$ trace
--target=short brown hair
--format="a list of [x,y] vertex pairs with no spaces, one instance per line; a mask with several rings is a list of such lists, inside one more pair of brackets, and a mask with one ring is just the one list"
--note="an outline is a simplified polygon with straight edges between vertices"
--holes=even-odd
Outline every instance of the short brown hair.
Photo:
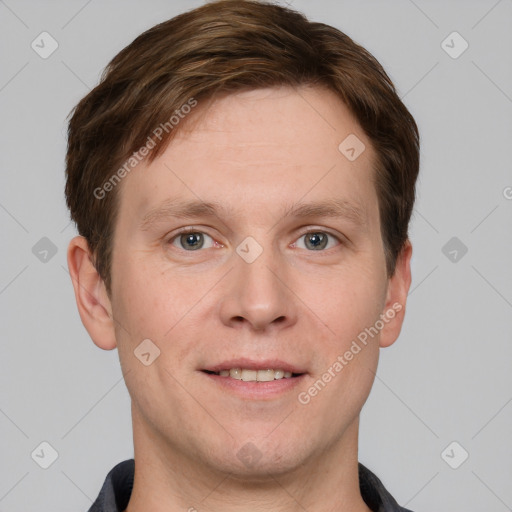
[[[415,198],[415,184],[419,169],[419,133],[414,119],[398,96],[391,80],[376,59],[366,50],[341,31],[323,23],[312,22],[295,10],[257,0],[217,0],[158,24],[140,35],[112,59],[104,71],[99,84],[79,102],[70,114],[66,163],[66,201],[79,233],[87,239],[98,272],[111,295],[111,258],[115,225],[119,202],[119,186],[99,199],[97,192],[130,157],[146,144],[157,126],[162,126],[192,98],[199,102],[214,98],[218,92],[227,93],[263,87],[313,85],[325,86],[336,93],[349,109],[373,144],[377,157],[374,167],[374,183],[377,191],[388,278],[394,274],[397,257],[408,237],[408,226]],[[150,163],[164,150],[181,124],[164,132],[145,159]]]

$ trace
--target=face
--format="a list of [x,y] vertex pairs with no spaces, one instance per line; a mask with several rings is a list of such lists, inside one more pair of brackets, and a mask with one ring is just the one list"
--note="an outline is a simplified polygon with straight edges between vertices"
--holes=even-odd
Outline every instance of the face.
[[[379,344],[390,344],[399,333],[401,320],[398,313],[363,344],[360,334],[374,325],[403,292],[403,276],[399,271],[391,281],[387,280],[376,192],[371,178],[375,155],[370,142],[346,107],[334,94],[321,88],[265,88],[226,96],[205,107],[198,105],[192,124],[185,123],[164,153],[148,166],[140,165],[123,180],[113,253],[111,309],[121,364],[132,402],[135,436],[146,436],[166,456],[183,454],[203,466],[240,474],[288,471],[341,446],[357,426],[358,415],[370,391],[377,365]],[[365,150],[352,162],[337,147],[352,133],[365,145]],[[144,349],[146,362],[154,361],[146,366],[133,353]]]

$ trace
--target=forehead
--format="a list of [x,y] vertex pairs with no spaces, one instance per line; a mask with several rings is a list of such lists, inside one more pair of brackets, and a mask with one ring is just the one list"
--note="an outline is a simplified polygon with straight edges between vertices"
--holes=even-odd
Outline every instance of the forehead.
[[[128,205],[139,220],[161,204],[168,203],[171,198],[229,204],[231,210],[250,215],[255,212],[248,206],[263,208],[273,205],[289,208],[291,204],[324,199],[339,199],[359,205],[370,217],[376,207],[376,196],[372,180],[374,155],[370,142],[349,110],[333,92],[323,88],[302,87],[297,89],[281,87],[252,90],[231,94],[198,105],[189,119],[185,120],[166,150],[150,164],[139,164],[122,183],[121,210]],[[340,150],[339,145],[350,136],[356,135],[365,148],[356,160],[350,161]]]
[[176,135],[174,144],[195,144],[204,147],[202,152],[191,156],[195,158],[205,154],[216,154],[216,161],[222,161],[223,152],[229,152],[230,158],[238,153],[244,165],[267,163],[280,166],[293,162],[300,165],[302,156],[306,158],[304,164],[324,164],[318,158],[318,153],[327,149],[325,156],[339,157],[339,143],[345,132],[357,131],[361,138],[365,138],[356,120],[342,101],[331,91],[325,88],[305,86],[294,88],[282,86],[245,91],[222,95],[212,102],[204,102],[192,115],[189,123],[185,122]]

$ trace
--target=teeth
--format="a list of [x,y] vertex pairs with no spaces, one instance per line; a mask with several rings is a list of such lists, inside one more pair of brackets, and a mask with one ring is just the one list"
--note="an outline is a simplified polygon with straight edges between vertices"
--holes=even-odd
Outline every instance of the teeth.
[[238,380],[242,380],[248,382],[256,381],[261,382],[265,382],[282,379],[283,378],[292,378],[292,372],[286,372],[281,369],[252,370],[237,368],[233,368],[229,370],[220,370],[219,375],[223,377],[230,377]]
[[241,372],[241,379],[244,381],[256,381],[257,377],[258,371],[252,370],[247,370],[243,369]]
[[267,381],[271,381],[275,379],[275,371],[270,369],[266,370],[259,370],[257,371],[256,380],[265,382]]
[[242,370],[240,369],[232,369],[229,371],[230,377],[240,380],[242,379]]

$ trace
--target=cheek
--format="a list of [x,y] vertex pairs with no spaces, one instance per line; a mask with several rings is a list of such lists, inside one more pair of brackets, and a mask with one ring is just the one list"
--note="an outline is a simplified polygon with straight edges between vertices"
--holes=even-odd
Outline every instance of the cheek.
[[[159,364],[174,370],[185,358],[186,353],[194,348],[185,341],[194,336],[201,340],[200,324],[193,319],[200,309],[198,305],[204,293],[204,286],[200,286],[201,276],[185,275],[175,271],[162,271],[162,265],[156,263],[143,255],[119,262],[120,274],[114,291],[113,312],[116,321],[116,335],[121,362],[127,367],[138,368],[139,362],[134,356],[133,352],[143,340],[149,339],[160,349]],[[183,336],[184,329],[187,335]]]
[[376,272],[374,268],[363,267],[363,265],[356,264],[343,268],[324,279],[308,279],[297,293],[318,317],[321,323],[326,327],[325,332],[328,338],[336,341],[336,349],[341,349],[362,331],[374,324],[382,310],[385,288],[385,283],[381,275]]
[[176,287],[170,286],[159,275],[155,266],[141,258],[122,259],[118,258],[117,262],[117,278],[113,292],[113,313],[116,320],[120,338],[124,341],[129,338],[129,344],[136,344],[146,338],[158,340],[172,327],[174,317],[176,313],[176,301],[173,295]]

